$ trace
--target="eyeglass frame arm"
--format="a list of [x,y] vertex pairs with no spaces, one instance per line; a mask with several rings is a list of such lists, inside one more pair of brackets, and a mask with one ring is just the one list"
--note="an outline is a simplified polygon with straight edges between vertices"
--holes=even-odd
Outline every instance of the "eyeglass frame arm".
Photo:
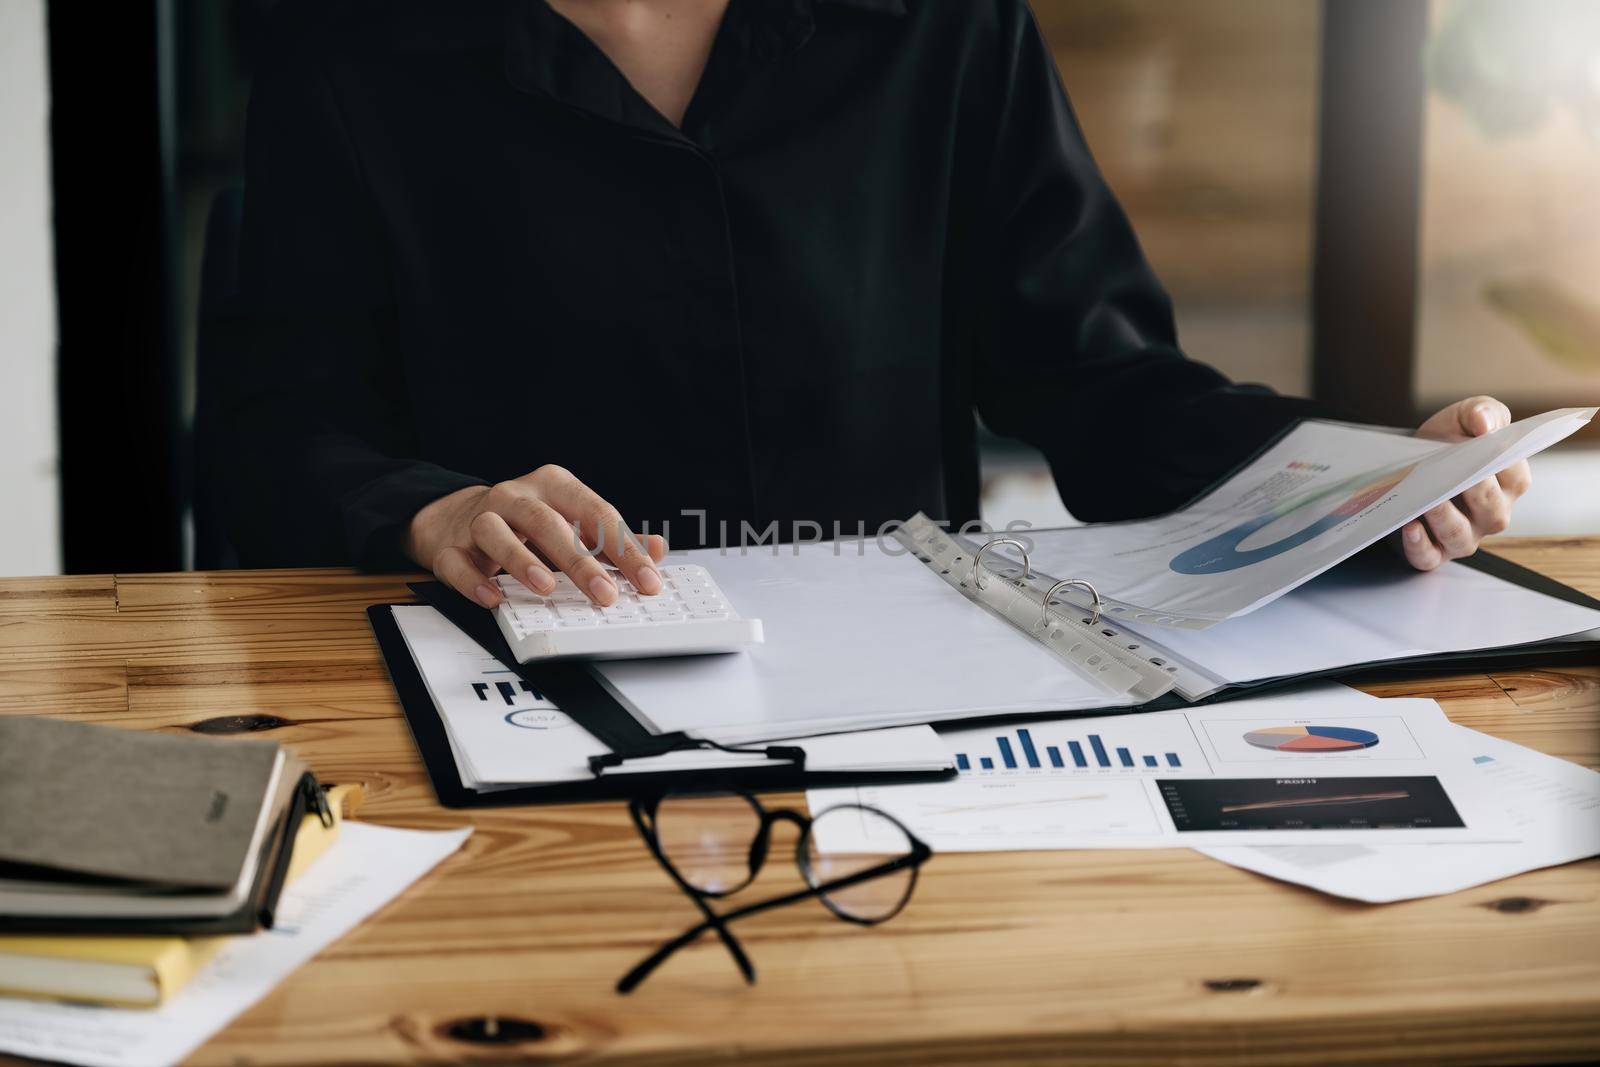
[[[654,827],[654,807],[646,808],[637,798],[628,805],[636,826],[658,864],[666,871],[682,892],[690,898],[704,917],[704,921],[696,928],[696,938],[707,929],[714,929],[736,963],[747,984],[753,984],[756,976],[755,967],[736,937],[726,927],[726,918],[713,911],[704,896],[687,883],[662,852]],[[618,992],[627,992],[667,957],[663,956],[659,959],[646,960],[652,965],[624,990],[623,986],[640,968],[636,967],[617,984]]]
[[[915,872],[933,853],[924,842],[913,839],[913,851],[880,865],[813,887],[750,904],[719,915],[711,911],[702,896],[684,883],[674,872],[674,879],[698,904],[706,920],[665,943],[621,978],[615,987],[618,993],[629,993],[677,951],[697,939],[708,930],[716,930],[741,963],[747,982],[754,982],[754,967],[746,968],[748,961],[725,925],[746,916],[797,902],[891,874],[908,866]],[[840,918],[862,925],[874,925],[884,920],[864,920],[834,911]]]

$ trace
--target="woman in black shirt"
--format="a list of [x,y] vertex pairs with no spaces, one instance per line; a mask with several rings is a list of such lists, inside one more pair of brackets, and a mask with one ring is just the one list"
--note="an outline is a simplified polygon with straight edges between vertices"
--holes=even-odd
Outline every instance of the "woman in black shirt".
[[[603,605],[616,595],[597,563],[572,542],[574,522],[646,592],[657,588],[661,540],[623,537],[626,522],[691,548],[747,526],[785,538],[874,528],[919,510],[959,524],[978,515],[975,419],[1044,451],[1070,511],[1089,521],[1148,515],[1180,504],[1313,407],[1255,386],[1236,385],[1179,352],[1170,304],[1087,149],[1025,0],[388,0],[306,8],[274,65],[259,76],[250,112],[242,274],[253,338],[223,418],[230,533],[246,563],[351,561],[373,569],[418,563],[487,605],[498,599],[485,580],[501,568],[543,592],[559,567]],[[1499,530],[1528,477],[1520,465],[1407,528],[1405,552],[1422,569],[1474,550],[1478,537]],[[1508,420],[1503,405],[1479,397],[1444,410],[1422,428],[1436,437],[1479,434]]]

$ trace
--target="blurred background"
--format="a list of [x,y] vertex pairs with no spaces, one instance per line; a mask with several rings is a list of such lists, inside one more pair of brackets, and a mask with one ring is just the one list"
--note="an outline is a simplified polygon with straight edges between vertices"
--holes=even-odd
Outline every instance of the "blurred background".
[[[1175,299],[1184,349],[1234,377],[1320,398],[1355,417],[1408,426],[1446,402],[1477,393],[1496,394],[1521,414],[1600,401],[1600,2],[1574,0],[1032,0],[1090,143]],[[192,457],[196,335],[207,214],[218,191],[239,184],[245,106],[271,0],[127,0],[91,7],[62,0],[0,0],[0,480],[8,503],[0,532],[0,574],[184,569],[195,565]],[[1512,533],[1600,534],[1600,438],[1592,431],[1535,460],[1535,489],[1519,508]],[[985,514],[1052,525],[1070,521],[1038,456],[1012,441],[985,440]]]

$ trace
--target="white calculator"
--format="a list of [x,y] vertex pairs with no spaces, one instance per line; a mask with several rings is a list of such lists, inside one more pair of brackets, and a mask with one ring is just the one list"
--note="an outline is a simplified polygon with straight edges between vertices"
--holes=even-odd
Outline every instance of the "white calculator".
[[733,652],[763,641],[761,620],[740,618],[704,567],[685,564],[660,566],[664,589],[654,596],[644,596],[616,569],[607,567],[606,574],[619,590],[617,601],[609,607],[597,607],[565,574],[556,573],[556,591],[543,597],[506,574],[494,579],[505,600],[494,610],[500,628],[519,663],[556,658],[618,659]]

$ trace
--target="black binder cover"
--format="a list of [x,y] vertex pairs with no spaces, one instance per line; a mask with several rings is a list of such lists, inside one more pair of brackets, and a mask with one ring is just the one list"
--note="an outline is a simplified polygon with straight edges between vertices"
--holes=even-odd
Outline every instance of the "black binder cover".
[[[678,789],[714,790],[729,789],[756,792],[801,790],[812,787],[943,780],[955,776],[955,770],[864,772],[812,771],[775,759],[773,765],[683,772],[606,772],[593,779],[481,791],[470,789],[462,783],[441,718],[393,616],[390,605],[371,605],[366,612],[439,803],[450,808],[524,805],[624,799]],[[530,665],[517,663],[490,613],[436,582],[412,583],[411,588],[519,676],[550,697],[557,706],[614,751],[632,758],[668,752],[683,742],[681,735],[653,735],[643,728],[580,662],[564,662]]]
[[[1432,654],[1399,659],[1365,662],[1308,673],[1235,684],[1191,703],[1172,691],[1142,705],[1055,713],[989,716],[961,722],[964,727],[980,723],[998,724],[1050,717],[1088,717],[1172,710],[1216,704],[1251,697],[1317,680],[1333,680],[1361,675],[1434,672],[1455,670],[1479,672],[1520,667],[1600,663],[1600,642],[1572,638],[1497,648]],[[1473,556],[1455,561],[1511,583],[1573,604],[1600,610],[1600,600],[1482,549]],[[1389,551],[1386,547],[1376,546],[1365,551]]]
[[[1332,679],[1379,672],[1420,672],[1457,669],[1479,671],[1533,665],[1600,662],[1600,642],[1572,638],[1497,648],[1440,653],[1391,660],[1371,661],[1306,674],[1237,684],[1191,705],[1179,699],[1169,704],[1170,693],[1135,710],[1164,710],[1170,707],[1202,705],[1247,697],[1317,679]],[[1456,561],[1507,582],[1576,605],[1600,610],[1600,600],[1482,549],[1473,556]]]

